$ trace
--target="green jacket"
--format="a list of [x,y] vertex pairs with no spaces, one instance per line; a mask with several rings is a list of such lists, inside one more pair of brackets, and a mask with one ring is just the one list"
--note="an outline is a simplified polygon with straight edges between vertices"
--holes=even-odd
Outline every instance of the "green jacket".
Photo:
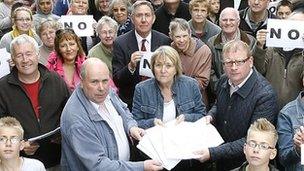
[[278,95],[278,99],[279,109],[280,109],[286,104],[296,98],[303,87],[303,80],[302,82],[304,67],[304,61],[303,50],[299,49],[295,49],[288,62],[287,62],[284,54],[282,48],[271,48],[263,49],[256,47],[253,53],[254,60],[254,64],[256,68],[260,73],[264,75],[274,88]]

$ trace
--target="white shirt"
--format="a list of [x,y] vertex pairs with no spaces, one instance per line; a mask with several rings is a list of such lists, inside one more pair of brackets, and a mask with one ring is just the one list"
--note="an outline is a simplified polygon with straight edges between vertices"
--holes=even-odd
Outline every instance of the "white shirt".
[[234,0],[234,9],[238,10],[239,6],[240,6],[241,0]]
[[174,101],[172,98],[172,100],[166,103],[164,103],[163,116],[162,121],[165,123],[175,119],[176,115],[176,110]]
[[146,50],[147,52],[151,52],[151,31],[149,34],[146,38],[142,38],[136,31],[135,29],[135,34],[138,45],[138,49],[141,50],[142,42],[143,39],[146,39],[145,44]]
[[119,160],[128,161],[129,161],[130,157],[130,152],[128,139],[123,126],[123,122],[122,118],[118,113],[114,107],[110,99],[110,98],[109,94],[102,105],[99,105],[91,101],[91,102],[94,107],[98,112],[103,119],[107,122],[112,130],[113,130],[115,138],[117,143],[119,158]]
[[23,161],[22,164],[21,171],[46,171],[46,170],[42,162],[36,159],[22,157]]
[[229,86],[230,84],[230,96],[231,98],[232,94],[242,87],[246,82],[252,74],[253,72],[252,68],[249,73],[245,79],[239,84],[237,85],[233,85],[230,79],[228,81]]

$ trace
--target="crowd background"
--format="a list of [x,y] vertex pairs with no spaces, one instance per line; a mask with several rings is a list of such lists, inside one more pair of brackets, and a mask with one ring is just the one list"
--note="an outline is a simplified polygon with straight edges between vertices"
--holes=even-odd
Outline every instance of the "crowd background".
[[[135,135],[145,129],[173,120],[195,121],[203,117],[217,128],[225,142],[222,146],[201,150],[201,159],[183,161],[173,170],[230,170],[238,167],[247,160],[243,151],[248,128],[259,118],[265,118],[276,126],[278,133],[277,156],[271,163],[280,170],[300,170],[304,169],[300,164],[300,146],[304,141],[303,101],[304,73],[304,47],[292,49],[266,47],[267,23],[268,18],[304,21],[304,3],[300,0],[283,0],[279,2],[273,14],[268,8],[271,0],[153,0],[149,1],[133,0],[3,0],[0,4],[0,48],[4,48],[13,55],[10,61],[11,73],[0,80],[0,116],[14,116],[24,128],[24,140],[50,131],[61,125],[70,131],[61,130],[65,149],[61,150],[60,137],[41,144],[25,142],[25,148],[20,152],[23,156],[39,159],[49,171],[60,170],[61,153],[67,170],[77,167],[89,170],[98,169],[91,166],[77,165],[69,168],[69,160],[82,161],[93,157],[88,154],[87,159],[72,159],[71,156],[84,155],[87,148],[80,147],[82,142],[72,138],[69,134],[84,134],[81,130],[85,124],[76,125],[79,130],[70,132],[74,122],[70,121],[65,124],[59,118],[80,119],[76,116],[69,118],[72,101],[65,106],[71,94],[80,94],[81,98],[74,108],[80,107],[80,111],[101,110],[95,106],[81,108],[82,102],[109,103],[106,99],[94,101],[93,95],[86,88],[93,92],[93,86],[97,86],[98,77],[95,85],[91,85],[88,79],[98,74],[110,76],[102,84],[109,98],[114,98],[113,105],[119,115],[123,110],[127,115],[120,121],[111,117],[105,119],[115,136],[114,141],[123,146],[127,143],[134,147],[140,138]],[[58,21],[62,15],[92,15],[95,21],[92,26],[95,31],[93,36],[78,37],[71,28],[63,28]],[[145,163],[122,164],[122,169],[138,169],[151,170],[158,165],[133,148],[127,152],[123,148],[104,145],[108,148],[114,148],[119,154],[108,152],[104,155],[112,160],[145,160]],[[149,78],[139,75],[139,62],[144,52],[152,52],[151,70],[155,78]],[[86,60],[91,58],[87,65],[96,67],[96,73],[82,67]],[[101,113],[112,113],[112,107],[107,106],[102,108]],[[127,129],[126,134],[132,134],[132,140],[120,135],[125,132],[121,129]],[[131,125],[127,128],[113,128],[126,122]],[[112,163],[107,161],[108,168],[115,168]],[[120,158],[120,154],[126,154],[125,158]],[[90,124],[88,129],[95,129]],[[81,135],[77,138],[87,138]],[[76,147],[82,150],[78,153]],[[76,150],[70,153],[66,150]],[[92,75],[85,75],[90,71]],[[84,122],[90,121],[80,118]]]

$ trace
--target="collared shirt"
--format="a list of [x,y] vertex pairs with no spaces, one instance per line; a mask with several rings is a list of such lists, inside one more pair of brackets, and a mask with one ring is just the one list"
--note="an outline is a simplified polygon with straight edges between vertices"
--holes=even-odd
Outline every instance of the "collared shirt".
[[238,10],[241,3],[241,0],[234,0],[234,9]]
[[142,45],[142,40],[145,39],[146,39],[145,44],[146,50],[147,52],[151,52],[151,36],[152,38],[151,30],[149,34],[146,38],[143,38],[138,34],[136,30],[135,29],[135,34],[138,45],[138,49],[140,50]]
[[242,87],[246,82],[252,74],[253,73],[253,69],[251,69],[249,73],[245,79],[238,85],[233,85],[233,84],[229,78],[228,83],[230,86],[230,96],[232,96],[232,94]]
[[127,136],[124,130],[123,123],[121,116],[118,113],[114,107],[112,103],[109,95],[108,95],[105,100],[103,104],[99,105],[91,101],[90,101],[94,107],[98,112],[103,119],[107,122],[112,130],[113,130],[114,134],[117,144],[118,149],[119,159],[125,161],[129,161],[130,155],[129,143],[127,137]]

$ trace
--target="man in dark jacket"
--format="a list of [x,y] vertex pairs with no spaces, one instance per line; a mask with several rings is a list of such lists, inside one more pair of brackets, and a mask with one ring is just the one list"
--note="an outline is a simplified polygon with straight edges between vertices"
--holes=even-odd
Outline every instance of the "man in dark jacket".
[[[59,126],[61,113],[70,93],[63,79],[61,78],[55,73],[50,72],[46,67],[38,63],[39,48],[37,43],[33,38],[26,35],[21,35],[12,40],[11,47],[12,59],[15,65],[12,70],[12,72],[0,80],[0,117],[9,116],[15,117],[21,124],[24,129],[24,135],[25,139],[35,137],[53,130]],[[31,142],[27,141],[24,150],[24,155],[31,158],[36,158],[43,162],[46,168],[56,167],[55,170],[59,170],[60,156],[61,151],[60,138],[55,138],[37,142]]]
[[166,35],[169,35],[169,25],[171,21],[175,18],[182,18],[188,21],[191,19],[191,16],[189,11],[188,4],[180,0],[164,0],[164,4],[155,11],[156,19],[153,25],[153,29],[154,29]]
[[254,37],[256,37],[256,34],[258,30],[267,28],[267,22],[268,18],[276,18],[276,16],[271,13],[267,8],[270,1],[271,0],[248,0],[248,5],[250,6],[240,12],[240,18],[241,16],[240,24],[239,28],[244,31],[253,36]]
[[207,160],[217,161],[217,169],[221,171],[228,170],[238,167],[246,160],[243,151],[243,146],[245,142],[245,136],[250,125],[256,120],[263,117],[273,123],[275,119],[277,111],[276,96],[274,90],[267,80],[253,68],[253,58],[250,54],[250,49],[248,45],[240,40],[234,40],[225,44],[223,50],[223,65],[225,73],[218,82],[216,93],[218,98],[215,104],[205,117],[207,121],[213,123],[221,135],[225,142],[225,143],[217,147],[207,148],[201,150],[201,156],[199,160],[203,162]]

